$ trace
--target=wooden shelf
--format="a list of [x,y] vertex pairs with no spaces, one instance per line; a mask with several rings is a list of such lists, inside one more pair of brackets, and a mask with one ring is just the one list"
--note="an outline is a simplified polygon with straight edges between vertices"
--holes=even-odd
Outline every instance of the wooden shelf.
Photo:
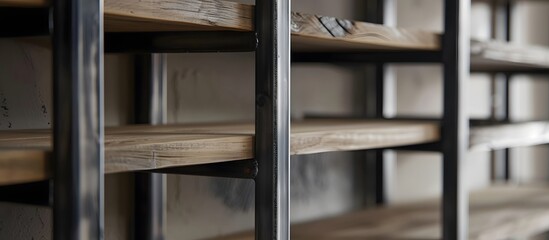
[[472,127],[470,133],[470,151],[484,151],[516,147],[537,145],[542,144],[549,143],[549,122],[530,122],[526,123],[502,124],[496,125]]
[[[179,1],[157,0],[146,1],[130,0],[105,0],[104,4],[105,30],[111,32],[175,31],[253,31],[253,6],[229,1],[209,0],[185,0]],[[390,27],[381,25],[317,15],[293,12],[291,16],[292,45],[294,50],[305,51],[322,51],[329,52],[340,51],[397,50],[440,50],[440,34],[430,32]],[[549,68],[549,48],[532,46],[523,46],[493,41],[471,40],[471,66],[473,70],[523,70]],[[0,6],[40,7],[48,5],[46,0],[0,0]]]
[[[441,239],[440,216],[440,200],[430,200],[417,203],[360,211],[331,218],[312,222],[292,225],[292,239],[339,239],[343,240],[374,239]],[[473,192],[470,196],[469,239],[474,240],[488,239],[492,240],[520,238],[537,234],[549,229],[549,187],[529,187],[525,186],[517,187],[496,186],[484,190]],[[244,240],[253,239],[252,233],[243,233],[225,237],[217,238],[215,240]]]
[[[228,1],[210,0],[185,0],[179,1],[157,0],[148,1],[128,0],[104,0],[104,16],[105,30],[111,32],[176,31],[253,31],[253,6]],[[429,32],[388,27],[381,25],[294,12],[291,16],[292,43],[294,49],[305,51],[348,51],[381,49],[390,50],[435,50],[440,48],[440,35]],[[47,6],[46,0],[0,0],[0,6]]]
[[471,68],[474,70],[506,70],[504,71],[516,70],[549,69],[549,48],[538,46],[525,46],[494,41],[485,41],[471,40]]
[[[231,124],[170,125],[166,126],[150,126],[140,125],[106,129],[105,144],[105,173],[112,173],[154,169],[240,160],[253,158],[253,138],[254,124],[236,123]],[[408,145],[432,142],[439,139],[439,129],[438,124],[430,122],[396,121],[325,120],[310,120],[292,123],[291,155],[309,154],[335,151],[367,149]],[[6,172],[11,174],[0,174],[0,185],[47,179],[49,175],[48,166],[51,138],[49,131],[43,130],[0,131],[0,149],[4,150],[0,156],[0,173]]]

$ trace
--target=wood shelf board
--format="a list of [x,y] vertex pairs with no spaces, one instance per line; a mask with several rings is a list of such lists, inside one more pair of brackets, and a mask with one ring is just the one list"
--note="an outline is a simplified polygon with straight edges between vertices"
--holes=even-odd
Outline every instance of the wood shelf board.
[[49,1],[47,0],[0,0],[0,7],[44,7],[49,5]]
[[487,151],[491,150],[526,146],[530,146],[549,143],[549,122],[538,121],[536,122],[519,123],[509,124],[502,124],[486,126],[480,126],[472,127],[470,131],[470,151]]
[[1,151],[0,162],[0,185],[14,184],[23,183],[48,179],[51,175],[47,162],[50,158],[49,153],[41,150],[10,150],[6,151]]
[[[253,158],[253,141],[254,125],[247,123],[235,123],[233,124],[198,124],[155,126],[138,125],[113,128],[107,128],[105,138],[105,173],[113,173],[155,169],[240,160]],[[309,120],[292,123],[291,154],[307,154],[337,151],[367,149],[425,143],[439,140],[439,126],[435,122],[391,121],[331,120]],[[10,151],[42,150],[43,154],[49,152],[51,148],[51,139],[49,131],[45,130],[0,131],[0,149]],[[34,159],[38,165],[45,159]],[[4,160],[4,155],[0,153],[0,161]]]
[[[119,32],[136,31],[253,31],[253,6],[249,5],[225,1],[213,0],[187,0],[178,2],[162,0],[147,1],[127,0],[106,0],[105,5],[105,30]],[[292,12],[291,17],[291,28],[293,49],[304,51],[345,51],[368,50],[437,50],[440,46],[440,35],[423,31],[394,28],[380,25],[316,15]]]
[[351,51],[384,50],[438,50],[440,47],[440,35],[435,33],[424,31],[390,27],[382,25],[336,18],[332,17],[293,12],[291,16],[292,46],[294,50],[305,51]]
[[[252,5],[220,0],[184,0],[180,1],[158,0],[141,1],[137,0],[104,0],[104,20],[105,30],[109,32],[140,32],[177,31],[252,31],[254,10]],[[430,32],[389,27],[381,25],[302,13],[293,12],[291,16],[291,28],[293,49],[304,51],[346,51],[369,50],[436,50],[440,48],[440,35]],[[37,7],[47,5],[46,0],[0,0],[0,4],[16,6],[21,5]]]
[[[440,239],[441,234],[440,221],[440,204],[438,200],[429,200],[421,202],[404,205],[391,206],[368,210],[363,210],[326,219],[305,223],[296,224],[292,226],[292,239],[340,239],[348,240],[371,239]],[[474,240],[488,239],[492,240],[524,237],[534,235],[549,229],[549,187],[524,187],[495,186],[484,190],[473,192],[470,197],[469,239]],[[244,240],[253,239],[253,233],[248,232],[214,239],[218,240]]]
[[494,41],[489,41],[471,40],[471,68],[475,70],[503,70],[507,71],[518,70],[543,69],[549,69],[549,48],[540,46],[523,45]]
[[253,6],[234,2],[218,0],[184,0],[180,1],[158,0],[138,1],[140,0],[105,0],[105,31],[202,31],[206,30],[215,31],[231,30],[236,31],[251,31],[253,28]]

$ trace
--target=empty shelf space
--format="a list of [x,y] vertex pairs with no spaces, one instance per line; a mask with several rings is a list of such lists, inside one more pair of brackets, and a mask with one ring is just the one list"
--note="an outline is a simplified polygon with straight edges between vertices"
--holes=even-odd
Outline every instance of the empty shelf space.
[[477,126],[471,127],[470,136],[470,151],[486,151],[491,150],[525,146],[529,146],[549,143],[549,122],[538,121],[540,122],[515,123],[509,124],[501,124],[482,126]]
[[[104,0],[104,8],[105,30],[110,32],[177,31],[253,31],[253,6],[228,1],[212,0],[183,0],[179,1],[157,0],[150,1],[128,0]],[[291,22],[292,42],[294,49],[305,51],[345,51],[383,49],[388,50],[436,50],[440,48],[440,35],[429,32],[396,28],[381,25],[322,16],[293,12],[291,16]],[[48,4],[43,0],[0,0],[0,5],[19,6],[43,6]]]
[[[392,206],[355,212],[327,219],[292,225],[291,233],[293,239],[340,239],[344,240],[367,239],[441,239],[440,200],[430,200],[412,204]],[[534,235],[549,229],[549,188],[524,186],[517,187],[505,186],[495,186],[470,194],[469,239],[473,240],[488,239],[492,240],[509,239]],[[216,238],[216,240],[244,240],[253,239],[253,233],[243,233],[225,237]]]
[[[212,163],[253,158],[253,141],[254,125],[247,123],[236,123],[234,124],[198,124],[155,126],[138,125],[112,128],[107,128],[105,138],[105,173],[125,172]],[[292,123],[291,154],[296,155],[348,150],[353,150],[410,145],[437,141],[439,137],[439,127],[437,123],[430,122],[398,121],[329,120],[309,120]],[[45,130],[0,131],[0,172],[24,171],[25,175],[17,173],[12,175],[0,174],[0,185],[25,181],[17,178],[21,176],[29,181],[44,180],[49,176],[48,165],[51,142],[51,134]],[[3,153],[12,151],[19,154],[12,155]]]
[[520,70],[545,69],[549,68],[549,47],[520,45],[502,42],[492,41],[487,41],[471,40],[471,68],[474,70],[501,70],[505,71]]

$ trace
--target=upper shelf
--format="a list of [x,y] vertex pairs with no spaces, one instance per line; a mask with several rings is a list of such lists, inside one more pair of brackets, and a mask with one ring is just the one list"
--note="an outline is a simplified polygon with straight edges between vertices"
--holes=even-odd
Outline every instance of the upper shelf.
[[517,70],[540,69],[545,69],[549,68],[549,48],[538,46],[526,46],[493,41],[487,41],[471,40],[471,68],[474,70],[504,70],[508,71]]
[[542,144],[549,143],[549,122],[529,122],[525,123],[501,124],[485,126],[475,126],[471,128],[470,137],[470,151],[484,151],[516,147],[537,145]]
[[[385,207],[354,212],[331,218],[312,222],[293,225],[291,233],[293,239],[320,239],[331,240],[370,239],[374,240],[383,239],[421,239],[428,240],[441,239],[440,200],[431,200],[407,205]],[[512,187],[497,186],[471,193],[470,197],[469,234],[468,239],[473,240],[489,239],[494,240],[521,238],[536,235],[549,229],[549,190],[545,187],[530,187],[526,186]],[[249,232],[225,237],[215,238],[217,240],[246,240],[253,239],[253,233]]]
[[[105,142],[105,173],[111,173],[144,170],[240,160],[253,158],[253,142],[254,124],[201,124],[199,125],[183,125],[149,126],[142,125],[111,128],[106,129]],[[431,122],[393,121],[328,120],[309,120],[292,124],[291,147],[291,155],[308,154],[334,151],[368,149],[418,144],[437,141],[440,137],[438,124]],[[47,153],[51,147],[51,134],[44,130],[0,131],[0,149],[7,150],[0,155],[0,173],[6,172],[11,174],[0,174],[0,185],[13,183],[46,179],[49,174],[46,162],[50,159]],[[3,154],[8,151],[14,154]],[[20,171],[30,172],[24,174]]]
[[[253,31],[253,6],[229,1],[211,0],[183,0],[179,1],[157,0],[148,1],[130,0],[104,0],[104,10],[105,30],[111,32],[176,31]],[[340,51],[381,49],[392,50],[435,50],[439,48],[439,34],[415,30],[410,30],[388,27],[381,25],[294,12],[291,16],[292,43],[295,49],[306,51]],[[42,6],[47,5],[45,0],[0,0],[0,5],[15,6]]]
[[[138,0],[104,0],[104,8],[105,30],[111,32],[176,31],[253,31],[253,6],[234,2],[219,0],[183,0],[179,1],[159,0],[142,1]],[[398,28],[381,25],[317,15],[293,12],[291,18],[292,46],[294,50],[333,52],[337,51],[408,50],[437,50],[441,49],[440,34],[424,31]],[[529,46],[524,46],[492,41],[484,41],[472,40],[471,45],[471,69],[476,70],[517,70],[549,68],[549,48]],[[0,0],[0,6],[13,6],[34,7],[47,5],[47,0]]]

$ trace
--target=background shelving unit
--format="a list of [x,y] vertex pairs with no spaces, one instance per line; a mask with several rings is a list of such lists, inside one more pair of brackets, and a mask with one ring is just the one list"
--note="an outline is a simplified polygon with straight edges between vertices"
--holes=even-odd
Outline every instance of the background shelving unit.
[[[136,219],[134,234],[137,239],[163,239],[163,173],[199,175],[254,179],[256,184],[256,239],[289,239],[289,156],[325,152],[374,149],[377,203],[384,204],[383,149],[405,149],[434,151],[443,153],[443,201],[432,200],[403,206],[375,208],[292,227],[292,237],[298,239],[398,238],[445,239],[494,239],[538,233],[549,228],[543,220],[549,213],[544,210],[549,192],[542,187],[517,188],[497,186],[471,194],[470,201],[464,185],[463,166],[467,151],[502,149],[548,143],[547,122],[510,124],[507,110],[501,120],[494,114],[489,125],[476,125],[469,130],[469,120],[464,107],[469,70],[506,73],[504,92],[508,90],[509,73],[543,73],[549,65],[549,52],[546,48],[517,46],[502,42],[470,40],[468,28],[470,2],[444,0],[444,34],[391,27],[383,24],[387,7],[395,6],[391,0],[370,1],[368,23],[294,12],[290,13],[287,0],[259,1],[256,7],[239,3],[209,0],[160,1],[156,4],[123,0],[104,1],[104,24],[95,17],[102,13],[98,2],[78,0],[55,0],[52,6],[41,0],[18,1],[0,0],[0,20],[29,19],[17,27],[2,24],[2,37],[50,34],[49,10],[53,9],[53,32],[55,107],[54,130],[16,130],[0,132],[0,184],[1,200],[53,205],[55,218],[54,239],[103,238],[103,174],[136,171],[135,213],[142,217]],[[256,123],[235,123],[166,125],[166,58],[164,52],[213,52],[218,51],[256,51]],[[294,62],[376,63],[376,81],[372,81],[374,108],[364,119],[307,120],[289,123],[289,101],[290,33]],[[444,90],[444,114],[440,120],[417,120],[385,119],[383,108],[384,63],[440,63],[443,67]],[[106,52],[141,53],[136,59],[135,120],[136,125],[104,129],[102,84],[103,44]],[[246,233],[221,239],[251,239],[254,234]],[[510,1],[505,1],[508,20],[510,16]],[[509,100],[507,92],[498,94]],[[509,41],[509,24],[507,19],[507,37]],[[90,226],[78,228],[84,222]],[[53,192],[53,203],[48,200]]]

